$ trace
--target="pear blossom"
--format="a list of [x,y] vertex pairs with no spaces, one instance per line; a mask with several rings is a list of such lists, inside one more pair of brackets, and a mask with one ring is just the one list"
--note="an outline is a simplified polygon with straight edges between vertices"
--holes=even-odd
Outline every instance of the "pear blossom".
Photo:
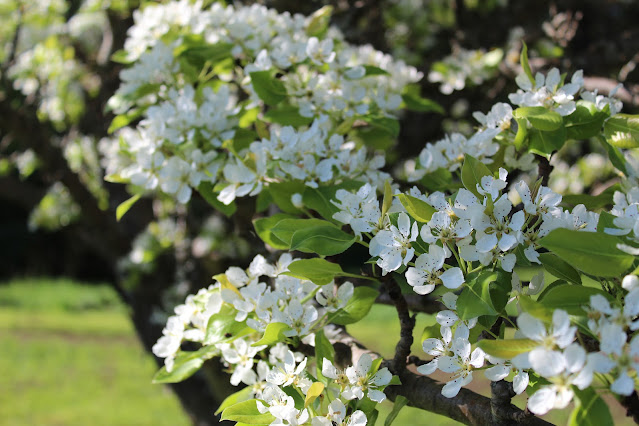
[[371,256],[379,256],[377,263],[382,269],[384,274],[398,269],[402,264],[405,265],[414,257],[414,249],[411,245],[411,242],[416,241],[418,234],[418,227],[417,222],[413,222],[411,227],[409,216],[403,212],[398,215],[397,226],[391,225],[389,230],[380,230],[371,241],[369,249]]
[[436,284],[442,284],[446,287],[452,289],[459,288],[464,282],[464,277],[460,268],[454,267],[444,271],[442,270],[446,255],[444,249],[436,245],[432,244],[429,248],[429,252],[418,257],[415,263],[415,267],[409,267],[406,273],[407,282],[411,285],[416,293],[423,295],[430,293],[435,289]]
[[462,386],[466,385],[472,381],[472,369],[483,367],[485,353],[479,347],[471,352],[471,345],[468,340],[461,338],[456,338],[452,344],[452,349],[453,355],[449,356],[446,355],[439,357],[438,368],[444,372],[449,373],[454,373],[454,379],[448,382],[442,389],[441,394],[447,397],[451,398],[457,395]]
[[346,369],[346,374],[349,380],[350,385],[342,393],[342,397],[349,400],[354,399],[364,399],[364,391],[370,400],[380,403],[387,398],[384,393],[377,389],[389,385],[392,375],[386,367],[379,370],[374,374],[370,374],[370,370],[372,366],[372,358],[367,352],[360,356],[356,366],[351,366]]
[[332,282],[320,288],[316,295],[316,299],[320,305],[326,308],[327,312],[334,312],[342,308],[346,305],[353,295],[354,288],[352,283],[347,281],[342,284],[335,290],[335,284]]

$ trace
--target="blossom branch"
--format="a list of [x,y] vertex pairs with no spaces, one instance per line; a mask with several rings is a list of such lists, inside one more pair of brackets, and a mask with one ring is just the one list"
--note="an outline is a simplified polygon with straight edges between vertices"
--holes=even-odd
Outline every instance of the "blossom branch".
[[401,289],[396,281],[387,276],[387,279],[384,280],[384,285],[387,290],[390,297],[393,301],[400,321],[400,339],[396,346],[395,355],[389,370],[397,374],[405,369],[408,357],[410,353],[413,340],[413,331],[415,324],[415,317],[410,315],[408,305],[405,298],[401,293]]

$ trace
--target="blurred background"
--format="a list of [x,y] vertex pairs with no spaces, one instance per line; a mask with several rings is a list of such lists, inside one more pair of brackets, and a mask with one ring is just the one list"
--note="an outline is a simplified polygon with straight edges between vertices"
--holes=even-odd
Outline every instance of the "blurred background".
[[[186,382],[169,387],[150,384],[158,362],[149,352],[172,309],[190,293],[211,283],[211,277],[232,265],[245,266],[256,253],[265,253],[261,242],[245,225],[254,212],[253,200],[241,200],[233,219],[213,211],[197,194],[186,208],[163,196],[140,200],[119,223],[115,218],[115,208],[129,197],[122,184],[105,182],[106,154],[117,141],[107,134],[112,117],[104,108],[119,84],[120,65],[110,61],[111,54],[122,47],[135,10],[145,2],[132,0],[0,0],[0,289],[0,425],[157,425],[216,424],[213,413],[230,388],[220,364],[214,359]],[[555,65],[569,74],[583,68],[586,88],[608,94],[620,81],[625,86],[617,92],[626,112],[637,113],[639,104],[639,25],[639,4],[632,0],[355,0],[297,1],[276,0],[258,2],[282,11],[309,14],[327,3],[334,7],[333,21],[353,44],[370,44],[401,59],[423,71],[422,94],[444,106],[445,115],[404,114],[399,142],[389,153],[387,168],[401,178],[403,162],[416,156],[427,142],[435,142],[449,132],[472,133],[472,111],[485,111],[513,91],[522,41],[528,44],[533,70],[547,70]],[[599,194],[616,179],[598,143],[567,144],[553,161],[552,188],[564,194]],[[381,354],[391,354],[396,341],[380,341],[376,336],[396,336],[400,327],[392,309],[380,305],[364,321],[348,330]],[[398,424],[454,424],[433,414],[403,409]],[[422,330],[435,322],[431,315],[419,314],[414,353],[419,354]],[[630,423],[617,405],[613,410],[620,424]],[[567,415],[553,414],[550,421],[564,423]],[[486,382],[479,382],[474,390],[489,393]]]

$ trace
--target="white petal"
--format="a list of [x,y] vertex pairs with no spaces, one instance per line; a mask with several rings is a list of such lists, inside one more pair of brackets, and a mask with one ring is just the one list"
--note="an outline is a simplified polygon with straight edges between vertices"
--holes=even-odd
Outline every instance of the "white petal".
[[444,272],[440,277],[445,287],[452,289],[456,289],[464,283],[464,277],[462,272],[460,268],[454,267]]

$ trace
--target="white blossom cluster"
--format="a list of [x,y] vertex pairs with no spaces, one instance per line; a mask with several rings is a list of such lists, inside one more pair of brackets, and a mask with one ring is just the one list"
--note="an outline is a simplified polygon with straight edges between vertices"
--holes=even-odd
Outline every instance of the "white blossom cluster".
[[[615,203],[611,211],[615,218],[613,222],[616,228],[606,228],[604,231],[609,234],[616,235],[624,235],[635,245],[639,244],[639,188],[635,187],[630,187],[626,193],[619,191],[615,192],[613,198]],[[622,250],[634,255],[639,255],[639,249],[633,246],[621,243],[618,247]]]
[[[373,368],[373,360],[369,354],[363,353],[356,364],[341,371],[328,359],[315,359],[328,383],[322,390],[330,397],[325,401],[302,408],[296,408],[294,399],[282,389],[292,387],[306,397],[315,380],[307,371],[308,359],[298,352],[292,352],[285,343],[280,342],[272,346],[259,344],[259,337],[270,323],[283,323],[289,326],[283,335],[300,339],[311,346],[315,345],[314,332],[322,330],[327,338],[333,339],[339,331],[326,322],[328,315],[344,307],[353,295],[353,285],[347,281],[336,289],[334,282],[321,286],[286,275],[281,275],[294,260],[289,254],[283,254],[276,264],[270,264],[260,255],[256,256],[247,270],[231,266],[212,286],[187,297],[185,303],[175,307],[175,314],[169,318],[160,338],[153,347],[153,353],[165,360],[166,371],[171,372],[182,353],[181,346],[184,341],[198,342],[206,349],[201,356],[204,360],[219,355],[231,373],[230,383],[236,387],[241,383],[250,387],[250,398],[258,398],[257,408],[262,413],[269,413],[275,417],[273,424],[304,424],[310,421],[315,426],[337,424],[365,426],[367,419],[362,410],[347,411],[349,401],[367,398],[374,402],[382,402],[385,398],[383,390],[391,381],[391,374],[387,368]],[[219,313],[249,327],[230,342],[211,343],[207,338],[207,326],[211,317]],[[273,279],[270,284],[262,280],[265,276]]]
[[[494,162],[492,158],[500,149],[500,142],[504,142],[505,155],[504,162],[510,169],[531,170],[536,167],[534,156],[530,153],[517,154],[512,143],[515,136],[515,129],[511,124],[513,120],[513,106],[506,103],[496,103],[487,114],[476,111],[473,115],[480,125],[475,132],[468,138],[458,133],[453,133],[434,143],[428,143],[415,161],[408,161],[404,167],[409,181],[418,181],[426,175],[442,168],[453,172],[459,169],[466,155],[470,155],[487,164]],[[592,102],[600,111],[608,106],[611,117],[619,112],[623,106],[621,102],[613,97],[622,85],[617,86],[608,97],[584,90],[583,71],[577,71],[573,75],[570,83],[563,84],[558,69],[552,68],[545,77],[542,73],[537,73],[533,82],[523,73],[517,76],[516,81],[519,87],[518,91],[509,95],[509,99],[512,105],[523,107],[545,107],[565,117],[576,110],[577,95],[585,101]]]
[[452,379],[444,385],[441,392],[444,396],[451,398],[457,395],[462,387],[470,383],[473,379],[473,370],[483,367],[486,355],[479,347],[471,351],[471,344],[469,340],[469,332],[477,323],[477,317],[463,322],[455,312],[457,297],[453,292],[447,292],[442,297],[442,302],[448,309],[439,312],[436,317],[437,322],[440,326],[441,339],[437,338],[427,338],[422,345],[424,352],[434,357],[431,361],[417,368],[418,373],[429,375],[438,370],[452,375]]
[[[185,303],[175,308],[175,315],[169,318],[164,333],[152,350],[158,357],[165,358],[165,364],[170,371],[181,344],[185,340],[207,344],[205,337],[208,322],[212,315],[222,312],[241,323],[245,322],[253,330],[252,334],[263,333],[268,325],[275,322],[285,324],[289,327],[283,334],[288,337],[296,337],[308,343],[313,341],[315,332],[322,329],[327,323],[328,314],[343,308],[353,295],[353,284],[345,281],[337,290],[333,282],[321,287],[309,281],[282,274],[294,260],[290,254],[283,254],[276,264],[269,264],[261,254],[255,257],[247,270],[232,266],[208,288],[200,290],[196,295],[188,296]],[[262,277],[272,278],[272,287],[268,280],[261,281]]]
[[[365,185],[356,193],[339,190],[333,203],[340,209],[333,218],[352,227],[354,233],[361,238],[363,232],[370,240],[369,251],[384,274],[406,266],[405,278],[416,293],[424,295],[432,292],[439,283],[450,289],[458,289],[465,281],[464,273],[460,267],[447,265],[445,261],[455,255],[459,262],[478,262],[483,266],[498,265],[505,271],[512,272],[516,261],[515,250],[521,246],[525,256],[530,262],[539,263],[538,240],[557,228],[563,228],[591,232],[596,232],[599,214],[587,210],[584,205],[578,205],[571,212],[559,207],[562,197],[546,187],[539,187],[534,195],[526,183],[521,181],[514,186],[523,202],[523,209],[513,213],[514,206],[504,191],[507,186],[507,172],[500,168],[499,177],[485,176],[477,186],[477,195],[464,188],[459,189],[453,204],[449,201],[444,193],[436,192],[423,199],[436,210],[428,222],[421,226],[404,211],[397,213],[395,224],[387,215],[383,219],[374,188]],[[428,251],[416,254],[416,248],[423,247],[422,243],[428,246]]]
[[601,361],[604,367],[601,372],[613,374],[614,380],[610,385],[610,389],[615,393],[627,396],[632,394],[635,389],[635,379],[639,370],[639,335],[632,336],[633,332],[639,329],[639,321],[637,317],[639,313],[639,278],[635,275],[626,275],[622,282],[622,287],[629,292],[624,297],[623,306],[617,306],[601,295],[593,295],[590,299],[588,327],[600,342],[600,354],[605,355],[605,361]]
[[[135,24],[130,30],[125,47],[126,59],[134,64],[121,72],[122,85],[108,104],[118,114],[142,114],[142,119],[134,131],[127,127],[120,131],[117,149],[104,150],[110,157],[106,167],[114,172],[109,179],[132,183],[148,191],[160,190],[175,197],[181,203],[189,202],[194,188],[204,182],[218,184],[220,201],[228,205],[237,197],[257,194],[270,183],[294,179],[313,187],[355,178],[378,185],[389,176],[379,170],[384,166],[384,156],[371,154],[363,147],[337,133],[337,126],[345,121],[372,114],[383,117],[400,110],[402,89],[422,78],[416,69],[368,47],[354,47],[347,44],[336,29],[329,28],[323,40],[305,33],[313,19],[297,15],[282,14],[258,5],[247,7],[221,6],[218,2],[204,9],[201,2],[180,1],[147,7],[134,13]],[[280,80],[286,92],[286,102],[310,124],[294,127],[271,124],[267,135],[254,136],[243,144],[232,142],[246,117],[259,114],[262,102],[252,86],[250,72],[276,70],[283,74]],[[183,59],[177,56],[175,49],[188,48],[189,40],[199,37],[210,46],[229,46],[233,61],[242,66],[196,69],[197,83]]]
[[435,63],[428,75],[428,81],[435,83],[440,83],[440,91],[444,94],[448,95],[452,93],[456,90],[464,90],[468,81],[472,85],[478,85],[494,76],[497,67],[503,56],[503,52],[500,48],[489,52],[482,50],[470,50],[459,48],[440,62]]

